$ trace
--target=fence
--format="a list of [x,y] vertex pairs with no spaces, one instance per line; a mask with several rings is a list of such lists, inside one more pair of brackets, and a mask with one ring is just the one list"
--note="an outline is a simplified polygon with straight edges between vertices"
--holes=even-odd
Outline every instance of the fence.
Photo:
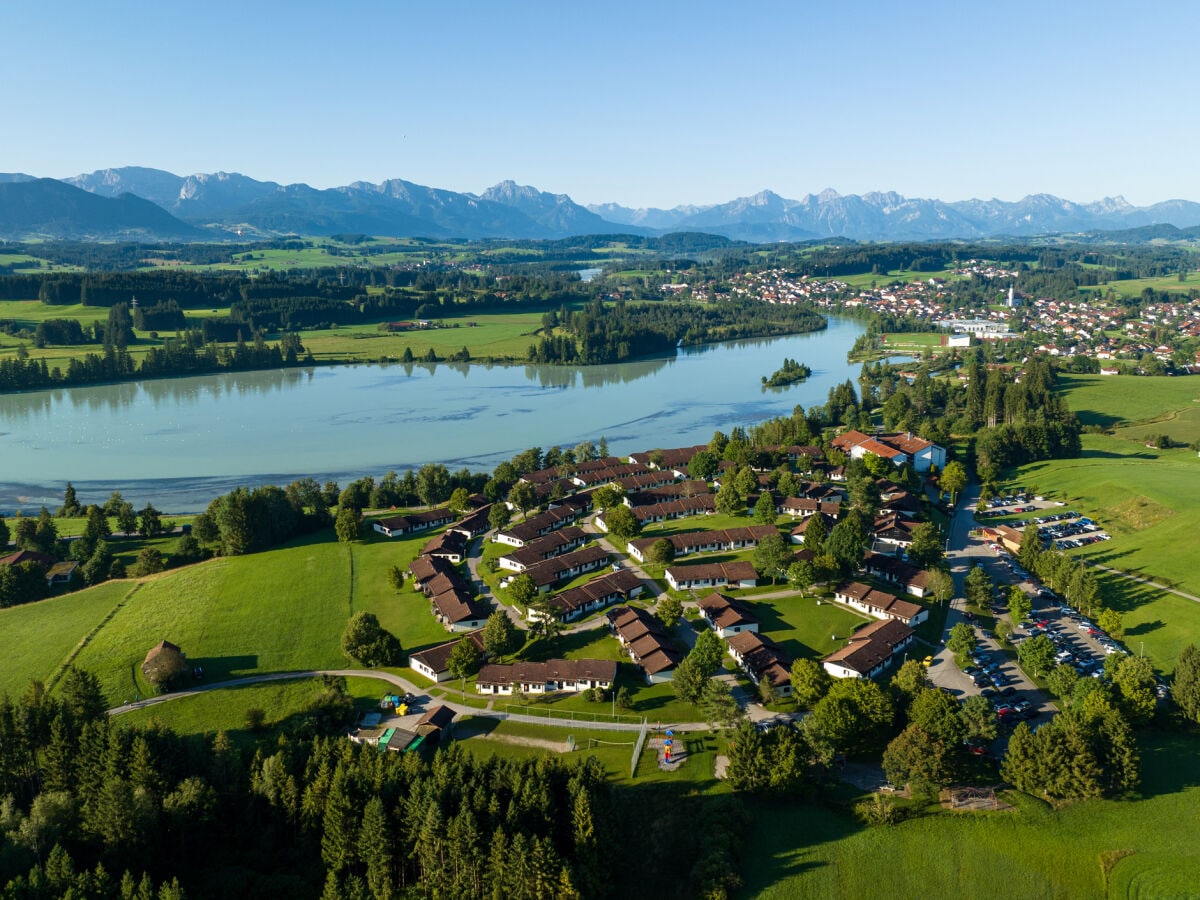
[[644,717],[641,724],[642,726],[639,731],[637,740],[634,746],[631,763],[631,771],[630,775],[631,779],[635,777],[636,770],[641,753],[648,734],[648,720]]

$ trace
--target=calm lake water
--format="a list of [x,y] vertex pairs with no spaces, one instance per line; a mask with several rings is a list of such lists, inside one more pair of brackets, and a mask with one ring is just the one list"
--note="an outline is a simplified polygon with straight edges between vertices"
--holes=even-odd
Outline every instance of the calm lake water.
[[[307,475],[344,484],[355,478],[441,462],[454,469],[488,470],[527,447],[571,446],[605,436],[612,454],[706,443],[714,433],[824,402],[830,386],[857,377],[860,367],[846,363],[846,353],[863,329],[856,321],[831,319],[826,331],[778,339],[742,341],[680,350],[675,357],[604,366],[359,365],[218,375],[0,396],[0,512],[59,506],[65,481],[72,480],[83,503],[101,502],[117,489],[139,508],[148,501],[169,512],[201,511],[213,497],[238,485],[282,484]],[[806,383],[764,392],[759,380],[779,368],[785,356],[809,365],[814,374]]]

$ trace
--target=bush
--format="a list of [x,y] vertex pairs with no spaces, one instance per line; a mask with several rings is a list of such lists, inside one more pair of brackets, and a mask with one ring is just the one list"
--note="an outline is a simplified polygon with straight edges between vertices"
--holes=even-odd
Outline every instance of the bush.
[[855,816],[866,825],[871,826],[896,824],[903,819],[903,814],[900,808],[891,800],[886,798],[879,794],[875,794],[872,798],[856,803],[854,807]]

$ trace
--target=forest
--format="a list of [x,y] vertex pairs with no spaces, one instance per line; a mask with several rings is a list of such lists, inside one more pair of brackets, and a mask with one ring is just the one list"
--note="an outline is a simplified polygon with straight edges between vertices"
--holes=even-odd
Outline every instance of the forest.
[[[569,763],[547,755],[529,759],[481,758],[454,744],[433,755],[388,753],[341,738],[355,711],[341,679],[331,678],[307,707],[290,717],[277,740],[250,748],[234,744],[227,735],[182,737],[163,727],[129,728],[104,714],[108,702],[90,673],[71,668],[55,697],[35,684],[19,699],[0,698],[0,894],[16,900],[65,897],[177,900],[186,897],[281,896],[327,900],[407,897],[597,898],[635,895],[674,898],[720,895],[736,884],[737,853],[747,821],[737,797],[690,797],[666,784],[617,795],[604,769],[593,757]],[[688,828],[688,821],[705,821],[704,829]]]

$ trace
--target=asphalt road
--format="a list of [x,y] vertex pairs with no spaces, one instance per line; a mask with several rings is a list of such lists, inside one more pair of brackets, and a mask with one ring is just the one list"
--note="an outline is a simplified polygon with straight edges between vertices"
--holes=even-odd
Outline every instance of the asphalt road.
[[[950,629],[957,624],[965,621],[964,579],[974,564],[981,564],[994,581],[1003,586],[1014,583],[1015,579],[988,544],[980,538],[971,536],[971,531],[979,526],[972,513],[979,498],[980,486],[972,482],[964,490],[958,500],[957,509],[950,522],[946,555],[955,584],[955,597],[950,603],[941,643],[928,672],[933,683],[962,698],[981,692],[957,666],[953,654],[945,645]],[[994,639],[984,635],[976,627],[977,647],[988,655],[990,660],[1000,664],[1000,673],[1005,687],[1012,686],[1015,690],[1008,703],[1024,699],[1038,708],[1041,716],[1048,716],[1057,711],[1048,695],[1041,691],[1001,649]],[[1023,585],[1028,592],[1033,593],[1032,583]]]

